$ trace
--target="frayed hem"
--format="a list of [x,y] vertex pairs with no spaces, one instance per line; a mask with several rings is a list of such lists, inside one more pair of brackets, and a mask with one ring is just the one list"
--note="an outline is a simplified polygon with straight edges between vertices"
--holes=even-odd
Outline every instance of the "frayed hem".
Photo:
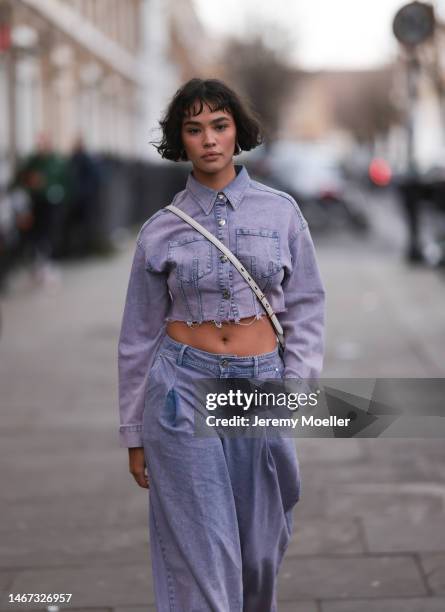
[[236,317],[233,319],[228,319],[219,321],[215,319],[209,320],[197,321],[193,321],[174,318],[168,317],[164,319],[164,323],[175,322],[179,321],[187,324],[188,327],[198,327],[204,323],[213,323],[217,328],[221,329],[224,323],[231,323],[242,326],[249,326],[256,322],[254,321],[260,320],[266,316],[266,313],[257,313],[259,314],[249,315],[243,318],[247,319],[248,318],[253,317],[252,321],[247,322],[243,322],[240,317]]
[[235,319],[234,323],[242,326],[248,326],[252,325],[255,321],[259,320],[267,316],[266,313],[259,313],[253,316],[255,317],[250,322],[246,323],[241,321],[240,318],[236,319]]

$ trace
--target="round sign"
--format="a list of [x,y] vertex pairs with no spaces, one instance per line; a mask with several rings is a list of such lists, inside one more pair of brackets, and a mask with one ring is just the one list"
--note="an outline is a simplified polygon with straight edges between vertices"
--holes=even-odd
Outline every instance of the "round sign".
[[395,16],[393,22],[393,32],[399,42],[405,45],[412,46],[416,46],[431,37],[434,31],[435,20],[433,6],[416,1],[402,7]]

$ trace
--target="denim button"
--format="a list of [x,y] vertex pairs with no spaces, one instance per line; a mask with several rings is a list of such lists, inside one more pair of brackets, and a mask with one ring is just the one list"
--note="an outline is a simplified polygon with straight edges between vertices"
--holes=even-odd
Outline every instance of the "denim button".
[[222,293],[223,298],[225,299],[229,299],[230,297],[230,291],[226,289],[224,289]]
[[220,363],[222,367],[227,367],[229,365],[229,361],[227,359],[223,359]]
[[228,261],[228,257],[224,255],[221,255],[220,257],[220,261],[223,263],[227,262]]
[[220,219],[218,222],[219,227],[220,226],[224,226],[226,222],[224,219]]

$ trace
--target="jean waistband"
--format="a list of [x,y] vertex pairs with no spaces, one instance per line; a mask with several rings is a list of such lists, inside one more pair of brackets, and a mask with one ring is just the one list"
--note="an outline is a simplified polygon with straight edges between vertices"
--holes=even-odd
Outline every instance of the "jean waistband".
[[219,354],[207,352],[177,341],[165,334],[163,339],[159,348],[160,353],[168,353],[174,357],[178,365],[198,365],[207,369],[219,375],[225,372],[231,372],[243,374],[251,376],[255,376],[262,372],[271,371],[278,371],[283,363],[278,348],[270,352],[258,355],[246,356],[240,356],[228,354]]

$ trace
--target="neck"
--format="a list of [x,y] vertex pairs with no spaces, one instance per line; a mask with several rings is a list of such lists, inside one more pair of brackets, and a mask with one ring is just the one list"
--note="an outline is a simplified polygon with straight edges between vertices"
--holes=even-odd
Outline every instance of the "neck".
[[236,177],[236,173],[233,162],[217,173],[207,173],[197,168],[193,167],[193,175],[198,182],[214,190],[221,190],[227,185]]

